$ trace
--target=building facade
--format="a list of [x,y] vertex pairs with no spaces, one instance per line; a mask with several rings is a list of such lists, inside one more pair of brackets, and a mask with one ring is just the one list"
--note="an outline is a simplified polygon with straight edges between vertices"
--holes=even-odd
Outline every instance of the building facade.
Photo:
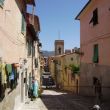
[[28,76],[27,77],[28,82],[27,82],[29,86],[30,90],[31,88],[31,84],[33,83],[31,83],[33,79],[37,81],[39,84],[40,86],[40,47],[39,49],[40,45],[39,46],[40,42],[39,39],[40,25],[38,16],[27,13],[26,15],[27,21],[27,33],[26,37],[27,51],[27,66],[28,64],[27,72]]
[[110,55],[110,52],[107,50],[110,50],[110,32],[109,27],[110,29],[110,24],[109,20],[110,18],[110,8],[109,4],[110,0],[89,0],[87,4],[85,6],[77,16],[76,19],[79,20],[80,20],[80,40],[81,38],[80,49],[82,53],[83,53],[81,57],[81,64],[80,83],[80,94],[93,95],[95,95],[94,84],[94,80],[97,79],[100,81],[102,88],[102,92],[103,96],[107,97],[110,96],[110,60],[108,59]]
[[49,56],[49,70],[54,80],[55,80],[55,56],[51,56],[50,58]]
[[[39,68],[35,68],[35,63],[37,66],[37,63],[34,62],[37,57],[38,59],[39,58],[39,42],[36,38],[40,30],[39,25],[39,20],[37,16],[35,16],[35,24],[31,24],[34,26],[30,26],[29,30],[30,28],[29,34],[27,31],[26,25],[27,26],[32,23],[28,23],[26,16],[27,4],[32,5],[34,8],[35,4],[35,1],[33,0],[27,1],[29,0],[0,0],[0,110],[12,110],[18,108],[20,105],[22,101],[23,103],[28,96],[28,91],[27,84],[28,79],[27,77],[30,70],[29,71],[30,64],[31,64],[31,68],[33,72],[36,79],[37,74],[39,73],[40,65],[37,67]],[[32,38],[33,43],[31,49],[31,51],[35,50],[35,56],[33,60],[33,63],[31,63],[30,62],[30,58],[28,56],[28,52],[27,39],[28,33],[31,38]],[[33,33],[33,31],[34,27],[35,29]],[[38,64],[39,63],[39,59],[38,60]],[[37,78],[40,79],[39,76]],[[34,38],[35,36],[35,40]]]
[[[54,56],[52,56],[49,61],[50,63],[49,62],[50,71],[52,75],[53,78],[55,79],[57,87],[60,89],[61,89],[73,92],[74,93],[78,94],[79,90],[78,85],[79,87],[79,70],[78,68],[80,68],[80,57],[79,53],[78,53],[72,52],[74,53],[70,53]],[[77,68],[77,71],[76,73],[75,68]]]

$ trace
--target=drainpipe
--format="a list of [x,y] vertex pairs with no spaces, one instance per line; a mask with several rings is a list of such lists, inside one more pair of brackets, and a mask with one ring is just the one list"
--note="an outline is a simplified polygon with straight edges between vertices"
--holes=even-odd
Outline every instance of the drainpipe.
[[[33,56],[34,58],[33,54],[33,50],[34,44],[33,42],[35,41],[32,41],[32,78],[34,77],[34,73],[33,62],[33,58],[34,60]],[[32,15],[32,24],[34,27],[34,6],[33,4]]]
[[33,5],[32,14],[32,23],[34,27],[34,7]]
[[33,56],[34,58],[33,51],[33,40],[32,43],[32,79],[34,76],[34,72],[33,63],[33,58],[34,60]]

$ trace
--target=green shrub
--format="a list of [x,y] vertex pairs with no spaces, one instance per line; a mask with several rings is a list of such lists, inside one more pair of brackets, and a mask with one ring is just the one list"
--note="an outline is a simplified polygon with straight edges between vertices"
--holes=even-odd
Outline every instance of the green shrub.
[[79,66],[77,66],[73,64],[69,65],[71,68],[72,73],[74,74],[78,73],[80,69]]

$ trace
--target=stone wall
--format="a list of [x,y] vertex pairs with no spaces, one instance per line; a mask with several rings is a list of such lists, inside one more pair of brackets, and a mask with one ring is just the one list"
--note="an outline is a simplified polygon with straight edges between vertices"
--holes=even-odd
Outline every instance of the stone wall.
[[102,86],[102,93],[104,97],[106,97],[110,98],[110,66],[101,65],[95,64],[88,64],[82,63],[81,66],[80,80],[79,89],[79,93],[81,94],[90,96],[90,95],[94,96],[95,95],[93,83],[93,77],[94,77],[98,78],[101,82]]

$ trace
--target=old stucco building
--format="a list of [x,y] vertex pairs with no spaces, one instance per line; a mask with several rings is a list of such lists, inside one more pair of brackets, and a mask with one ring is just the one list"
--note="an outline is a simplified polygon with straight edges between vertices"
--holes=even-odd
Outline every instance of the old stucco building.
[[[39,49],[40,43],[38,37],[40,31],[39,20],[38,16],[34,16],[33,14],[33,17],[35,17],[35,20],[31,20],[34,22],[28,22],[27,16],[27,4],[32,5],[34,8],[35,6],[35,0],[0,0],[0,110],[12,110],[17,107],[17,108],[20,106],[21,102],[25,102],[25,101],[28,96],[28,90],[27,86],[29,83],[29,74],[31,71],[31,74],[34,73],[33,75],[35,79],[37,79],[40,83],[40,78],[38,74],[40,72],[39,57]],[[27,39],[28,38],[32,39],[32,44],[28,46]],[[33,53],[35,52],[35,56],[33,57],[28,55],[28,54],[30,50],[32,54]],[[28,36],[29,32],[31,34]],[[27,30],[29,30],[28,32],[27,34]],[[5,67],[6,65],[6,69],[5,71]]]
[[81,57],[81,64],[80,83],[80,94],[93,95],[95,94],[94,88],[94,80],[95,78],[99,80],[101,82],[102,88],[102,93],[105,98],[106,95],[109,99],[110,93],[110,62],[109,58],[110,54],[110,21],[109,23],[110,15],[110,4],[109,6],[110,0],[89,0],[87,4],[85,6],[77,16],[76,19],[79,20],[80,20],[80,40],[81,38],[80,44],[80,48],[82,53],[83,53]]
[[[40,26],[39,17],[36,15],[32,16],[34,15],[28,13],[26,14],[27,22],[27,33],[26,37],[27,53],[27,63],[28,67],[27,71],[28,75],[27,78],[29,81],[30,82],[32,78],[33,78],[38,81],[38,82],[40,86],[40,50],[39,46],[40,48],[39,34],[40,30]],[[28,85],[31,87],[31,84]]]
[[75,70],[73,70],[75,66],[76,67],[79,68],[80,64],[80,57],[79,53],[73,52],[70,53],[68,53],[60,55],[53,56],[48,59],[50,59],[49,62],[49,67],[51,68],[49,68],[53,78],[55,79],[57,87],[60,89],[70,91],[76,94],[78,94],[79,90],[78,85],[79,87],[79,71],[78,69],[77,74]]
[[58,56],[56,56],[56,60],[57,62],[56,64],[57,82],[61,89],[70,91],[74,93],[78,93],[79,77],[79,69],[76,74],[75,72],[77,71],[74,70],[74,66],[75,67],[79,68],[80,64],[80,55],[77,53],[76,53],[72,52],[74,53],[69,53]]

